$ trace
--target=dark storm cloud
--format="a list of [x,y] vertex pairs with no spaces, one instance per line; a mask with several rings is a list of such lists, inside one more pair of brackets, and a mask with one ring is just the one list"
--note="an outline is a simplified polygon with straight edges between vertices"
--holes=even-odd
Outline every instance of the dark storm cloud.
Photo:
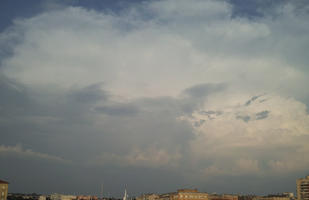
[[188,95],[189,96],[193,98],[203,98],[207,97],[207,95],[223,90],[225,87],[226,89],[226,85],[222,83],[218,84],[206,83],[201,84],[195,85],[184,90],[183,93]]
[[114,104],[116,105],[104,106],[97,107],[94,109],[98,112],[110,115],[115,115],[122,116],[120,115],[127,116],[131,116],[136,114],[140,111],[139,110],[135,105],[125,104]]
[[194,123],[194,125],[195,127],[199,127],[204,124],[206,120],[202,120],[201,118],[201,120]]
[[237,114],[236,119],[244,120],[243,121],[247,123],[248,122],[250,121],[251,117],[247,115],[241,116],[243,115],[238,115]]
[[[292,33],[292,37],[287,37],[291,28],[287,32],[285,24],[276,33],[276,21],[251,21],[243,18],[230,19],[230,6],[223,1],[210,1],[198,0],[192,3],[185,0],[149,1],[118,15],[108,8],[114,1],[73,2],[74,6],[61,11],[45,13],[34,18],[19,21],[10,34],[17,34],[16,39],[6,40],[7,33],[1,35],[0,42],[4,41],[0,54],[3,72],[12,79],[0,76],[0,127],[1,131],[0,158],[5,176],[14,183],[10,187],[12,192],[49,192],[98,194],[102,181],[112,194],[121,194],[125,186],[136,192],[173,192],[179,187],[203,187],[209,191],[220,191],[242,192],[249,188],[246,183],[260,175],[259,167],[268,165],[267,161],[273,161],[274,170],[286,167],[284,161],[285,152],[278,148],[265,150],[264,146],[275,146],[270,141],[269,115],[273,101],[269,101],[255,114],[259,99],[257,95],[246,101],[242,97],[247,93],[260,92],[265,88],[283,83],[274,81],[273,73],[287,72],[279,79],[289,83],[304,78],[288,66],[276,67],[285,62],[272,55],[275,51],[285,56],[280,50],[292,46],[283,42],[301,38]],[[301,103],[293,100],[287,102],[281,95],[279,100],[288,105],[282,116],[304,107]],[[249,123],[238,123],[239,127],[234,127],[235,118],[244,121],[267,119],[259,121],[266,131],[258,131]],[[307,41],[307,32],[295,29],[295,33],[303,33],[304,41],[290,42],[298,48]],[[296,141],[296,147],[285,150],[293,157],[295,150],[307,146]],[[149,8],[154,14],[150,22],[143,20]],[[255,184],[250,190],[270,188],[267,184]],[[248,170],[252,175],[241,176],[243,169]],[[306,50],[292,52],[302,57]],[[245,68],[237,67],[249,62],[252,66]],[[294,137],[286,138],[287,143],[294,143]],[[230,188],[226,181],[239,183]],[[301,121],[296,116],[284,120]],[[239,144],[245,144],[244,148],[237,152]],[[256,145],[255,136],[258,132],[260,139]],[[291,129],[290,136],[300,134]],[[294,15],[295,22],[304,22]],[[105,14],[94,10],[109,10]],[[203,83],[188,87],[188,83]],[[261,174],[267,175],[269,171],[263,169]],[[283,48],[272,48],[283,43]],[[250,127],[250,138],[245,134]],[[280,189],[281,182],[277,181],[276,187]],[[253,151],[249,152],[253,146],[259,146]],[[228,88],[224,81],[231,81]],[[218,59],[223,55],[227,55],[226,59]],[[133,24],[136,29],[127,29]],[[249,54],[253,51],[263,54]],[[239,80],[239,74],[246,79]],[[24,147],[18,150],[18,143]],[[19,39],[24,42],[17,46]],[[270,74],[270,82],[265,74]],[[289,25],[298,24],[287,21]],[[242,82],[234,84],[236,79]],[[255,88],[252,92],[249,84]],[[286,77],[293,77],[290,82]],[[230,93],[233,100],[228,99]],[[219,82],[214,84],[206,81]],[[260,45],[264,48],[254,48]],[[58,162],[68,160],[72,162]]]
[[251,0],[247,1],[237,0],[226,0],[232,4],[233,6],[233,17],[240,17],[238,16],[245,17],[251,19],[264,17],[265,15],[274,14],[273,10],[277,9],[283,6],[288,3],[294,4],[294,5],[298,12],[301,11],[308,11],[308,5],[309,5],[308,1],[304,0],[297,0],[293,1],[283,0]]
[[199,114],[204,115],[208,117],[208,119],[213,120],[211,119],[215,119],[216,116],[219,116],[223,114],[223,111],[214,111],[210,110],[206,111],[202,110],[203,111],[199,111]]
[[2,0],[0,10],[1,8],[0,17],[0,32],[4,30],[8,27],[13,24],[13,21],[17,18],[28,18],[36,15],[42,12],[55,9],[59,9],[64,8],[68,6],[77,6],[82,7],[93,10],[110,12],[119,13],[132,4],[141,2],[144,0],[133,0],[129,2],[121,0],[106,0],[102,1],[100,0],[78,1],[74,1],[68,0],[64,1],[60,0],[30,0],[26,1],[10,0]]
[[249,106],[251,103],[263,95],[257,95],[259,96],[254,96],[249,100],[245,103],[245,106]]
[[107,92],[102,90],[101,87],[102,87],[102,83],[97,83],[86,87],[72,92],[70,96],[70,97],[78,102],[83,103],[92,103],[96,102],[100,100],[107,100],[108,96]]
[[259,120],[267,118],[270,112],[271,111],[266,110],[258,113],[256,113],[256,120]]
[[[96,169],[89,171],[83,162],[87,162],[102,152],[112,152],[121,155],[131,151],[133,147],[137,147],[146,152],[150,146],[156,146],[159,150],[163,150],[172,154],[176,149],[186,156],[189,141],[193,138],[192,127],[188,124],[174,119],[182,113],[183,104],[190,103],[180,98],[163,97],[135,99],[125,104],[112,100],[112,94],[103,89],[104,85],[99,83],[80,88],[69,89],[65,91],[62,90],[50,93],[46,90],[33,91],[23,84],[11,80],[1,75],[0,84],[1,97],[0,102],[2,112],[0,117],[1,137],[4,137],[0,144],[14,146],[19,143],[23,145],[26,150],[0,153],[0,160],[9,164],[3,169],[7,177],[14,183],[11,187],[11,191],[24,192],[33,192],[35,187],[43,180],[47,180],[50,175],[61,178],[62,174],[71,174],[72,179],[68,180],[63,188],[56,187],[55,179],[49,180],[49,184],[35,191],[49,193],[51,190],[64,193],[78,191],[88,192],[85,189],[68,183],[86,179],[84,177],[92,177],[97,181],[88,183],[94,188],[102,181],[97,179],[110,180],[110,185],[123,183],[123,176],[130,171],[126,168],[119,169],[121,174],[117,174],[108,166],[104,166],[99,169],[94,165],[88,166]],[[16,178],[12,169],[18,168],[17,166],[24,166],[27,170],[36,169],[36,173],[39,177],[34,177],[35,182],[28,187],[23,187],[27,176],[21,176],[24,178]],[[55,158],[59,155],[65,159],[71,159],[73,164],[60,164],[48,158]],[[121,193],[122,188],[115,187],[110,189],[113,195]],[[155,180],[154,174],[159,173],[154,170],[152,174],[144,175],[149,180]],[[100,122],[95,118],[103,113],[108,115]],[[135,184],[130,186],[133,191],[140,191],[138,186]],[[23,165],[25,159],[30,159],[27,165]],[[16,167],[10,169],[10,164]],[[109,172],[101,174],[102,170]],[[95,195],[97,190],[91,190]],[[28,148],[32,149],[26,154]],[[94,126],[95,122],[100,126]],[[138,167],[132,167],[133,171]],[[143,170],[150,171],[145,167]],[[45,154],[47,159],[43,158]],[[29,152],[33,152],[28,156]],[[112,178],[110,174],[114,174]]]
[[26,88],[14,81],[9,79],[3,75],[0,74],[0,92],[1,96],[0,100],[0,104],[2,112],[2,114],[4,110],[13,112],[14,109],[16,113],[17,112],[19,111],[17,110],[24,111],[19,109],[26,109],[31,103],[31,101],[28,95]]

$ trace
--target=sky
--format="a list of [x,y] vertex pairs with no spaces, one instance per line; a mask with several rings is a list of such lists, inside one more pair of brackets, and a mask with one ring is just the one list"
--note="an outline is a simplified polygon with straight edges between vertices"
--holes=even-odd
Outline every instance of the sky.
[[0,179],[10,182],[9,192],[40,193],[86,194],[101,195],[108,196],[122,197],[125,187],[131,196],[147,193],[158,193],[173,192],[180,188],[197,188],[201,191],[212,193],[265,194],[296,191],[296,179],[309,174],[309,108],[309,70],[308,66],[309,38],[309,2],[304,0],[287,1],[265,0],[153,0],[148,1],[92,0],[85,1],[77,0],[58,1],[38,0],[21,1],[13,0],[2,0],[0,5]]

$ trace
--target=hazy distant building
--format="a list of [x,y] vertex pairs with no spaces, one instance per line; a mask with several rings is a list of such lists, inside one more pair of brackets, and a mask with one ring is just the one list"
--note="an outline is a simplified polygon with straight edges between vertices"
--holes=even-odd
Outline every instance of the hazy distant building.
[[40,199],[42,195],[41,195],[34,193],[29,194],[17,193],[8,193],[7,200],[40,200],[38,199],[43,200],[47,199],[46,198],[44,199]]
[[290,198],[290,199],[294,199],[294,193],[290,192],[283,192],[285,193],[281,193],[284,195]]
[[297,200],[309,200],[309,176],[304,177],[306,178],[297,179],[296,184],[297,182]]
[[90,196],[80,195],[78,196],[76,196],[76,200],[98,200],[98,197],[94,196]]
[[255,200],[290,200],[294,199],[293,196],[294,196],[293,193],[285,193],[281,194],[277,194],[265,196],[260,197],[260,196],[255,197],[255,198],[252,199]]
[[238,195],[233,195],[227,194],[219,195],[215,194],[217,195],[210,195],[208,196],[209,200],[238,200]]
[[72,195],[55,194],[51,194],[50,196],[50,200],[76,200],[76,196]]
[[0,200],[7,200],[8,190],[8,185],[9,183],[5,181],[1,180],[0,181]]
[[196,189],[180,189],[176,191],[178,192],[169,193],[165,194],[158,195],[160,196],[156,199],[159,200],[208,200],[208,194],[206,193],[198,192],[198,190]]
[[258,196],[254,195],[240,195],[239,197],[238,195],[238,200],[254,200],[252,199]]
[[152,194],[144,194],[138,197],[136,197],[136,200],[155,200],[159,198],[159,196],[160,195],[156,194],[150,193]]

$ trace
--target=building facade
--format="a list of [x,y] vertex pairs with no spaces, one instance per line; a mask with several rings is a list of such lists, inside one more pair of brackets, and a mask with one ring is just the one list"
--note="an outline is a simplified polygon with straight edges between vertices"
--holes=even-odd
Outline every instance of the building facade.
[[297,200],[309,200],[309,175],[304,178],[298,179],[297,178],[296,184],[297,182]]
[[76,196],[72,195],[55,194],[51,194],[50,196],[50,200],[76,200]]
[[160,195],[156,194],[150,193],[152,194],[144,194],[138,197],[136,197],[136,200],[155,200],[159,198],[159,196]]
[[209,195],[209,200],[238,200],[238,195],[223,194],[221,195]]
[[197,189],[180,189],[176,192],[164,194],[159,195],[158,200],[208,200],[208,194],[206,193],[200,192],[199,193]]
[[5,181],[1,180],[0,181],[0,200],[7,200],[8,190],[8,185],[9,183]]
[[268,196],[264,197],[256,197],[252,200],[290,200],[290,197],[282,196]]
[[76,196],[76,200],[98,200],[98,197],[89,195],[85,196],[87,195],[78,195],[80,196]]

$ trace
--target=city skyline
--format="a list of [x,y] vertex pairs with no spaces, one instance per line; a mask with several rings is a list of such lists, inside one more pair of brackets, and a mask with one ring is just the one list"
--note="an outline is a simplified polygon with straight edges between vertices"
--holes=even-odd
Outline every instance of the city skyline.
[[[221,193],[200,191],[196,188],[185,188],[179,189],[175,192],[161,193],[146,192],[136,195],[132,196],[128,195],[126,188],[124,192],[123,200],[131,199],[138,200],[197,200],[195,199],[204,200],[297,200],[305,200],[309,198],[309,174],[307,177],[301,178],[296,179],[296,193],[290,191],[288,192],[275,193],[264,195],[249,194],[239,193]],[[56,193],[48,194],[38,194],[34,192],[28,194],[26,193],[21,193],[17,192],[13,193],[8,193],[8,188],[9,182],[0,179],[0,200],[23,200],[21,199],[35,200],[84,200],[115,199],[120,198],[107,195],[103,194],[103,186],[100,196],[96,196],[91,194],[63,194]]]
[[188,0],[63,0],[30,0],[26,1],[2,0],[0,4],[0,178],[9,182],[9,192],[36,193],[90,194],[99,196],[104,184],[104,192],[110,196],[122,196],[125,187],[133,195],[146,192],[163,193],[183,188],[196,188],[200,190],[220,193],[267,194],[296,191],[295,179],[309,175],[309,108],[309,59],[309,2],[305,0]]

